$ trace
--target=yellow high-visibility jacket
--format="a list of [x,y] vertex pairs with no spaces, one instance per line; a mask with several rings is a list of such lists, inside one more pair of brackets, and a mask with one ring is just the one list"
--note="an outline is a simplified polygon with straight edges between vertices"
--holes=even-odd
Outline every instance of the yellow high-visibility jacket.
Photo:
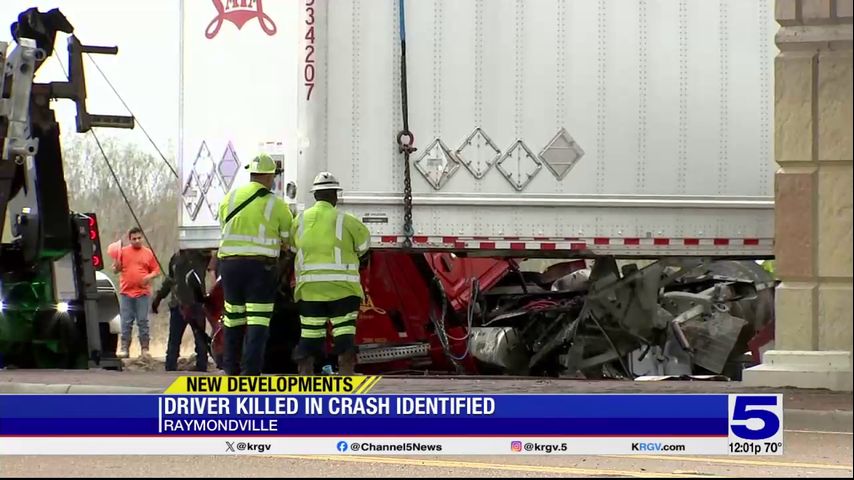
[[359,274],[359,258],[369,250],[370,231],[359,219],[352,215],[339,211],[328,202],[318,201],[315,205],[298,215],[291,228],[292,249],[296,254],[295,262],[296,286],[294,294],[295,300],[317,301],[333,301],[352,296],[364,297]]
[[261,256],[279,258],[280,250],[287,248],[293,217],[287,205],[282,199],[271,193],[257,198],[237,213],[229,222],[225,222],[226,216],[264,186],[253,181],[245,185],[234,189],[224,197],[219,207],[219,220],[222,234],[217,258],[237,256]]

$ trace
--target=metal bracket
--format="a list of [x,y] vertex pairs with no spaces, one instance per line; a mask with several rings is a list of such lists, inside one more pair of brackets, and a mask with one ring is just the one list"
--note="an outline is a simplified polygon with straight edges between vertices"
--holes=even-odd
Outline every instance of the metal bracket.
[[522,191],[532,180],[542,168],[542,163],[530,150],[524,142],[520,139],[515,142],[507,151],[497,163],[497,168],[509,183],[518,191]]
[[197,174],[199,185],[203,194],[207,194],[217,174],[215,164],[210,150],[205,141],[203,141],[197,153],[193,166],[193,171]]
[[204,195],[202,192],[196,173],[192,170],[182,192],[182,199],[185,207],[192,220],[195,220],[204,201],[203,199]]
[[539,157],[558,180],[562,180],[579,160],[583,157],[584,152],[567,131],[562,127],[548,144],[544,148],[540,153]]
[[382,363],[392,361],[419,357],[429,355],[429,344],[423,343],[418,344],[395,346],[383,346],[371,348],[363,348],[357,356],[357,360],[358,364],[363,364]]
[[[44,50],[37,48],[35,40],[21,37],[19,44],[4,63],[5,67],[2,80],[0,80],[0,89],[4,88],[4,81],[6,76],[11,77],[12,81],[9,99],[0,100],[0,117],[8,118],[8,126],[2,150],[2,160],[14,160],[18,165],[23,164],[26,157],[35,155],[38,150],[38,139],[30,138],[29,120],[30,108],[30,101],[36,62],[43,60],[45,56]],[[2,51],[4,55],[6,43],[2,43]]]
[[229,139],[222,156],[217,166],[217,171],[224,182],[226,191],[230,189],[236,177],[238,171],[241,165],[239,159],[232,143]]
[[476,179],[480,179],[484,177],[501,155],[501,151],[479,126],[462,142],[455,152],[457,158],[471,173]]
[[440,190],[455,173],[459,168],[459,163],[445,144],[437,137],[424,151],[420,157],[414,163],[416,168],[435,190]]

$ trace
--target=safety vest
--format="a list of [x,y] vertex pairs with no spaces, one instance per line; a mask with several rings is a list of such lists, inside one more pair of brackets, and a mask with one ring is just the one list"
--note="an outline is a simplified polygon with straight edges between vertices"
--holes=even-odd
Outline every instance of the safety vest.
[[761,265],[763,269],[769,273],[772,277],[776,279],[775,268],[775,264],[774,260],[764,260]]
[[359,257],[368,251],[370,240],[370,232],[366,226],[354,216],[339,211],[328,202],[318,201],[315,205],[298,216],[292,227],[292,249],[296,254],[295,262],[296,286],[294,294],[295,300],[317,301],[333,301],[352,296],[364,297],[359,271]]
[[229,214],[264,186],[255,182],[250,183],[235,189],[225,196],[219,207],[219,218],[222,235],[218,253],[219,258],[238,256],[260,256],[278,258],[283,245],[287,245],[293,217],[285,202],[274,194],[269,194],[256,198],[236,214],[226,223],[225,221]]

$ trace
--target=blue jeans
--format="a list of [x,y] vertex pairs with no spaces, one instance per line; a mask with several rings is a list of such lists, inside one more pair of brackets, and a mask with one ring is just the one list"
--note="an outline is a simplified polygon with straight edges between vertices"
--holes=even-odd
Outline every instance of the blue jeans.
[[139,329],[139,339],[141,348],[149,348],[149,327],[148,312],[150,301],[150,297],[146,295],[134,298],[123,294],[120,297],[120,307],[122,338],[122,348],[127,349],[131,345],[133,323],[136,322]]

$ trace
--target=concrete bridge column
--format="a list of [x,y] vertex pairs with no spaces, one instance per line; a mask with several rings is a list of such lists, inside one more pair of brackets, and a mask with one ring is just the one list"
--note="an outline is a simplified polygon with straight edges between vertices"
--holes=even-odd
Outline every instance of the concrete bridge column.
[[776,39],[780,52],[775,61],[775,155],[779,168],[775,178],[776,272],[782,282],[776,293],[776,328],[774,349],[765,353],[762,365],[744,372],[744,382],[751,385],[804,387],[852,391],[852,239],[852,62],[852,0],[776,0],[776,17],[780,27]]

